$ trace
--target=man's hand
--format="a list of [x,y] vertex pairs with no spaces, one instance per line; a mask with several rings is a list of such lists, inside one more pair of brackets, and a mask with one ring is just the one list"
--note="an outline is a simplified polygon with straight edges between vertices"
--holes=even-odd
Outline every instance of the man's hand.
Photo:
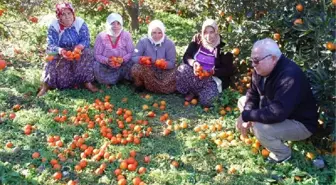
[[237,120],[236,123],[236,127],[241,133],[244,137],[246,137],[248,132],[251,127],[252,125],[253,127],[253,122],[244,122],[242,119],[242,115],[240,115]]

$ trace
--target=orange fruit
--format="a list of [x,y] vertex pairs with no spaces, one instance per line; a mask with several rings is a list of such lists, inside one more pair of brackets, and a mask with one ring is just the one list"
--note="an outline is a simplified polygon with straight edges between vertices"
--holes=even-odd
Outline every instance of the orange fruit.
[[253,147],[254,148],[251,148],[252,153],[254,154],[258,154],[258,152],[259,152],[257,148]]
[[336,0],[332,0],[332,3],[335,7],[336,5]]
[[128,166],[126,162],[124,161],[121,162],[119,167],[121,168],[119,169],[127,169]]
[[201,133],[199,137],[201,138],[199,139],[204,139],[208,136],[204,133]]
[[175,161],[170,162],[172,163],[170,164],[176,168],[180,165],[179,164],[178,162],[174,160]]
[[315,156],[312,152],[307,152],[306,155],[307,158],[311,160],[312,160],[316,157]]
[[273,38],[274,40],[279,41],[281,36],[280,35],[279,33],[274,33]]
[[60,180],[62,177],[62,173],[61,172],[57,172],[53,174],[53,178],[56,180]]
[[186,129],[188,126],[187,122],[182,122],[180,126],[181,128]]
[[118,185],[126,185],[127,183],[126,179],[122,179],[118,180]]
[[296,9],[298,12],[302,12],[304,8],[302,4],[298,4],[296,5]]
[[133,184],[134,185],[138,185],[142,182],[141,181],[140,177],[136,177],[132,180]]
[[149,156],[145,156],[144,158],[144,162],[147,163],[151,162],[150,161],[150,157]]
[[196,105],[198,101],[196,100],[198,99],[192,99],[191,102],[191,104]]
[[142,109],[145,110],[149,109],[149,106],[148,105],[144,105],[143,104]]
[[235,56],[239,55],[240,51],[240,49],[239,48],[235,48],[232,50],[232,54],[236,55]]
[[198,126],[197,125],[194,129],[195,132],[200,132],[201,130],[202,129]]
[[169,129],[165,129],[163,132],[164,135],[166,136],[170,134],[171,132],[171,130]]
[[262,152],[261,153],[264,158],[268,157],[270,152],[266,149],[262,149]]
[[300,17],[298,20],[297,18],[294,22],[294,26],[295,25],[303,24],[303,21]]
[[222,172],[223,170],[223,169],[222,165],[219,164],[218,166],[217,164],[215,168],[217,172]]
[[326,44],[326,48],[331,51],[335,51],[336,49],[336,45],[331,42],[327,42]]
[[233,167],[230,167],[228,171],[229,174],[233,174],[236,173],[237,170]]
[[114,173],[117,177],[118,176],[122,174],[121,168],[120,170],[119,168],[115,170]]
[[229,22],[231,22],[233,18],[232,16],[228,16],[227,18],[226,16],[226,20]]
[[6,61],[4,60],[0,60],[0,70],[3,70],[7,65]]
[[140,167],[138,171],[139,174],[144,174],[146,172],[146,168],[144,167]]
[[40,153],[39,152],[35,152],[32,154],[32,158],[35,159],[40,157]]
[[11,142],[7,142],[6,145],[7,148],[12,148],[13,147],[13,143]]
[[135,150],[131,150],[130,152],[130,156],[133,157],[137,156],[136,155],[136,151]]

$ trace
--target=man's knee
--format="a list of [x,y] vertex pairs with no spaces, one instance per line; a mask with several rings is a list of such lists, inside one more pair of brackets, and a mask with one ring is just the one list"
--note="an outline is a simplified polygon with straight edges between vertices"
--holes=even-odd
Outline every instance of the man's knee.
[[268,138],[269,133],[267,127],[268,127],[270,126],[259,122],[255,122],[253,126],[253,132],[254,134],[258,139],[263,138]]

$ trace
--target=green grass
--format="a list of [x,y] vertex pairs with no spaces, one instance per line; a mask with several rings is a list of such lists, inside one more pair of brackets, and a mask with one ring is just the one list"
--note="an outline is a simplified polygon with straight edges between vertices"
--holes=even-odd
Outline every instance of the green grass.
[[[135,149],[138,153],[136,158],[139,162],[139,166],[147,167],[147,172],[140,177],[148,184],[169,185],[220,184],[335,184],[335,158],[327,154],[320,155],[325,159],[327,166],[321,170],[315,168],[310,160],[305,159],[306,152],[312,152],[318,155],[317,149],[308,141],[292,142],[293,159],[284,164],[274,165],[266,163],[260,154],[256,155],[251,152],[251,147],[239,141],[239,135],[234,129],[235,120],[240,114],[236,111],[232,111],[223,116],[219,114],[220,107],[228,105],[235,107],[239,94],[231,90],[225,91],[213,108],[206,112],[198,105],[185,107],[183,97],[178,94],[163,95],[159,94],[152,94],[150,99],[143,98],[143,94],[135,93],[134,88],[130,83],[121,83],[108,89],[100,85],[103,91],[98,93],[91,93],[83,89],[58,91],[54,90],[48,92],[46,96],[39,98],[35,97],[42,71],[43,51],[39,50],[44,43],[32,46],[34,38],[29,40],[0,41],[9,45],[10,41],[15,46],[27,46],[21,49],[23,53],[6,58],[13,64],[0,73],[0,112],[5,112],[6,116],[0,126],[0,184],[64,184],[70,179],[78,179],[81,184],[118,184],[113,172],[119,165],[119,161],[109,163],[103,175],[95,175],[94,171],[103,161],[98,162],[88,159],[89,165],[81,172],[77,173],[73,169],[80,159],[80,151],[75,149],[75,156],[69,156],[65,162],[60,162],[64,171],[69,169],[69,175],[56,183],[51,176],[56,172],[48,162],[53,158],[57,158],[57,154],[53,153],[54,147],[48,146],[47,137],[51,135],[60,135],[65,147],[60,148],[61,152],[70,144],[74,135],[89,134],[86,144],[98,148],[108,140],[100,135],[100,127],[96,124],[94,129],[88,129],[86,124],[75,125],[69,120],[65,123],[58,123],[54,121],[54,114],[48,112],[49,109],[69,110],[68,118],[77,114],[77,108],[92,104],[97,98],[102,100],[107,95],[112,96],[110,101],[114,106],[112,113],[105,112],[107,118],[112,118],[113,122],[108,124],[115,134],[121,130],[117,127],[116,118],[121,119],[116,114],[117,107],[126,108],[133,111],[133,120],[142,119],[149,119],[149,126],[153,127],[153,133],[148,137],[141,138],[141,145],[110,145],[106,150],[114,155],[121,151],[123,158],[128,157],[129,150]],[[165,22],[167,29],[167,34],[176,44],[180,59],[190,39],[195,32],[197,24],[193,20],[183,19],[175,15],[161,13],[155,16]],[[199,139],[199,133],[194,132],[192,128],[205,124],[221,124],[225,131],[234,131],[235,138],[238,142],[236,146],[218,147],[211,138],[217,137],[221,131],[214,131],[206,130],[208,137],[204,140]],[[174,125],[179,124],[185,120],[188,124],[188,128],[172,132],[169,136],[163,136],[162,132],[166,125],[158,120],[163,113],[168,113]],[[158,115],[154,118],[146,118],[147,112],[141,109],[145,103]],[[38,128],[27,136],[23,133],[23,127],[29,123]],[[167,103],[166,110],[160,110],[151,106],[154,102],[158,103],[164,99]],[[21,110],[15,112],[16,116],[14,120],[8,119],[8,115],[13,112],[12,107],[16,104],[22,105]],[[37,150],[47,161],[42,163],[41,159],[32,159],[31,154]],[[138,175],[134,172],[125,171],[124,173],[130,185],[133,177]],[[147,164],[143,163],[142,157],[146,155],[151,155],[151,162]],[[90,118],[94,120],[94,115],[101,112],[94,109],[89,109]],[[223,165],[224,171],[218,174],[214,167],[219,164]],[[144,26],[134,38],[139,38],[147,32]],[[173,160],[178,161],[180,166],[176,169],[169,164]],[[4,146],[9,140],[15,145],[12,149]],[[234,175],[227,172],[230,167],[234,167],[237,171]],[[10,47],[5,47],[3,53],[6,55],[10,53]],[[121,101],[125,97],[129,98],[127,103]],[[300,176],[301,181],[295,180],[294,176]],[[28,31],[32,31],[38,26],[34,25]],[[43,35],[40,31],[37,35]]]

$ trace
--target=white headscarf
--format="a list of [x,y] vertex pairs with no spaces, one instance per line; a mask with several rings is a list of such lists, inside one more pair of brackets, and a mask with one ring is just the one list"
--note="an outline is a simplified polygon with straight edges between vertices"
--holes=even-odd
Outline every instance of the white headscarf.
[[[218,27],[216,21],[212,19],[208,19],[203,22],[201,35],[202,37],[202,45],[206,48],[210,50],[214,50],[220,43],[220,37],[218,31]],[[207,41],[204,36],[204,32],[206,28],[207,27],[210,26],[214,28],[216,35],[215,41],[212,43],[207,42]]]
[[[105,26],[107,34],[111,35],[113,37],[118,37],[123,29],[123,20],[120,14],[115,13],[111,13],[107,18],[106,22],[106,26]],[[112,25],[111,24],[115,21],[116,21],[120,23],[121,27],[120,32],[118,33],[114,33],[112,29]]]
[[[164,42],[165,36],[165,27],[163,23],[159,20],[154,20],[152,21],[151,21],[148,27],[148,37],[152,44],[159,45],[157,44],[162,44]],[[153,39],[151,34],[152,34],[153,29],[155,29],[158,28],[162,31],[163,37],[158,41],[154,41],[154,39]]]

